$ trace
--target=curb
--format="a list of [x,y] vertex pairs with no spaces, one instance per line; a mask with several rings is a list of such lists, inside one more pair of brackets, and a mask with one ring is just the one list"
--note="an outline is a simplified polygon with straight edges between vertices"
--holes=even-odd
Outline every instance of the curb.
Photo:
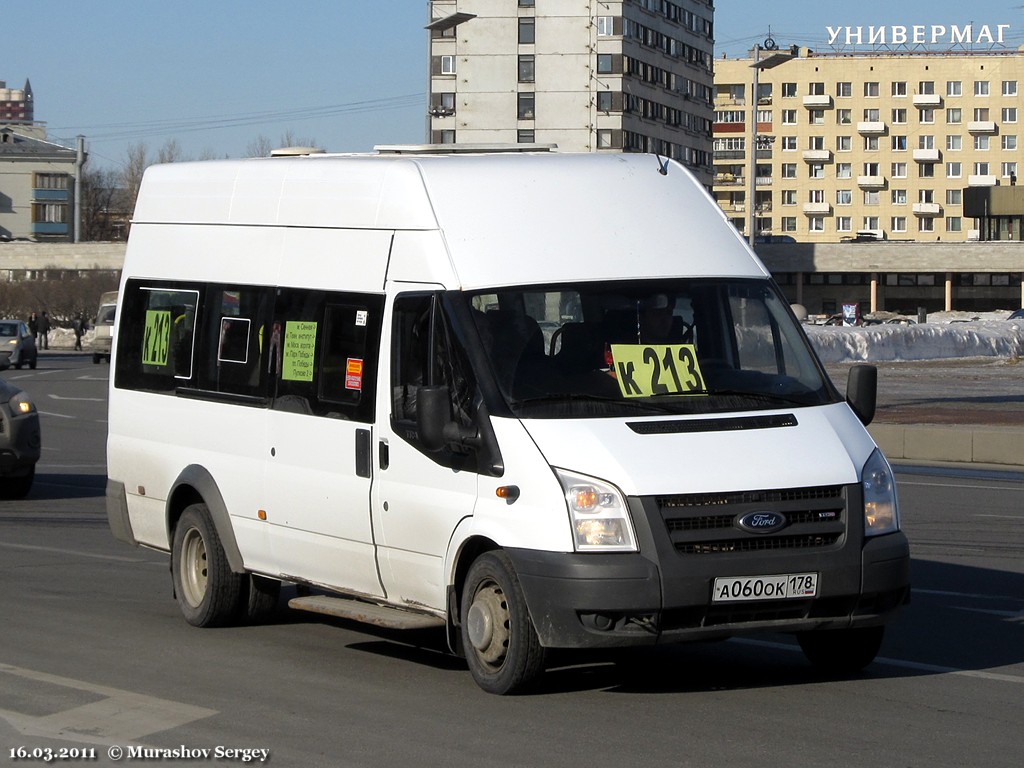
[[961,425],[910,425],[875,423],[867,429],[889,460],[900,460],[995,465],[1013,470],[1024,470],[1024,430],[1012,427],[996,427]]

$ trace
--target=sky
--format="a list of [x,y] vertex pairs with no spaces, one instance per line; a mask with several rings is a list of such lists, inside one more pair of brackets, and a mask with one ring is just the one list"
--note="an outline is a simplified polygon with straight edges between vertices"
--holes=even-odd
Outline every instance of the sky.
[[[77,135],[84,135],[91,168],[120,169],[132,148],[144,147],[151,157],[170,141],[177,143],[183,159],[244,156],[262,139],[277,147],[287,135],[295,143],[311,143],[333,152],[370,151],[376,144],[425,142],[427,0],[174,0],[53,0],[45,3],[4,0],[0,5],[0,80],[17,89],[30,79],[34,94],[36,120],[45,122],[51,139],[72,147]],[[828,27],[896,25],[1010,25],[1006,40],[1014,46],[1024,44],[1024,5],[1006,0],[903,2],[864,0],[854,3],[747,0],[717,0],[715,13],[716,57],[741,55],[770,36],[781,46],[796,44],[827,51]]]

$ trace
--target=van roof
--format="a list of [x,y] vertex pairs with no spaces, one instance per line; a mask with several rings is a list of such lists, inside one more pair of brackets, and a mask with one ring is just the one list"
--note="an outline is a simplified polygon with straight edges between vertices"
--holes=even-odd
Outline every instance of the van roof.
[[461,287],[581,279],[611,279],[627,276],[764,276],[768,274],[702,186],[680,164],[651,155],[612,153],[496,153],[439,155],[406,152],[365,155],[328,154],[157,165],[146,170],[132,224],[210,224],[379,230],[440,231]]

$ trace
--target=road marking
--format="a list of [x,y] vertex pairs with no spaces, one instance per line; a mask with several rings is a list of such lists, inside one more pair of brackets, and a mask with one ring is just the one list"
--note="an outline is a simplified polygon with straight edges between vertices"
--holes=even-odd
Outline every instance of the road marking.
[[55,400],[62,401],[100,402],[105,402],[107,398],[77,397],[67,397],[54,394],[49,394],[48,397]]
[[143,558],[106,555],[102,555],[81,551],[33,545],[16,544],[0,542],[0,548],[30,551],[43,552],[117,562],[125,562],[136,563],[149,561]]
[[[981,670],[968,670],[952,667],[881,657],[876,657],[872,663],[938,674],[946,674],[976,678],[1008,683],[1024,684],[1024,676],[988,672]],[[728,642],[770,648],[778,650],[803,653],[798,645],[792,645],[767,641],[754,640],[746,638],[733,638]]]
[[[33,716],[0,708],[0,716],[18,731],[22,736],[62,740],[101,745],[133,742],[159,732],[171,730],[195,721],[217,715],[218,711],[113,688],[95,685],[86,682],[4,664],[0,664],[0,680],[5,675],[75,690],[98,696],[100,700],[43,716]],[[5,684],[0,690],[12,687]]]
[[1022,601],[1022,596],[1011,596],[956,592],[950,591],[921,589],[915,588],[911,590],[915,594],[922,594],[949,597],[973,599],[1003,600]]
[[39,413],[46,416],[53,417],[69,419],[73,420],[77,418],[71,415],[56,413],[45,411],[40,410]]

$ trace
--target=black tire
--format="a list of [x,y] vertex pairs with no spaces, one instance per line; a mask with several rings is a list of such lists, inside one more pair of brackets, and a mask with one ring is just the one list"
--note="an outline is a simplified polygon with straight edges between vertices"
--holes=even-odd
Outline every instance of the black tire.
[[253,574],[243,578],[238,603],[238,613],[240,618],[250,623],[262,623],[267,621],[276,613],[281,587],[281,581]]
[[93,364],[99,364],[101,361],[101,356],[98,354],[93,354],[92,356],[92,360]]
[[37,356],[34,356],[31,360],[29,364],[29,368],[33,370],[36,369],[37,365]]
[[35,469],[34,467],[25,475],[14,477],[10,477],[0,478],[0,498],[12,500],[15,499],[21,499],[28,495],[34,481]]
[[190,625],[200,627],[222,626],[232,622],[236,615],[243,576],[231,571],[206,504],[193,504],[185,509],[175,529],[171,559],[174,592],[183,615]]
[[807,659],[819,670],[830,675],[844,676],[857,674],[870,664],[876,657],[884,636],[884,626],[803,632],[798,634],[798,641]]
[[500,550],[482,554],[470,567],[461,596],[461,634],[469,669],[475,681],[484,691],[501,695],[524,692],[534,684],[544,671],[545,650],[541,645],[529,614],[518,578],[507,554]]

